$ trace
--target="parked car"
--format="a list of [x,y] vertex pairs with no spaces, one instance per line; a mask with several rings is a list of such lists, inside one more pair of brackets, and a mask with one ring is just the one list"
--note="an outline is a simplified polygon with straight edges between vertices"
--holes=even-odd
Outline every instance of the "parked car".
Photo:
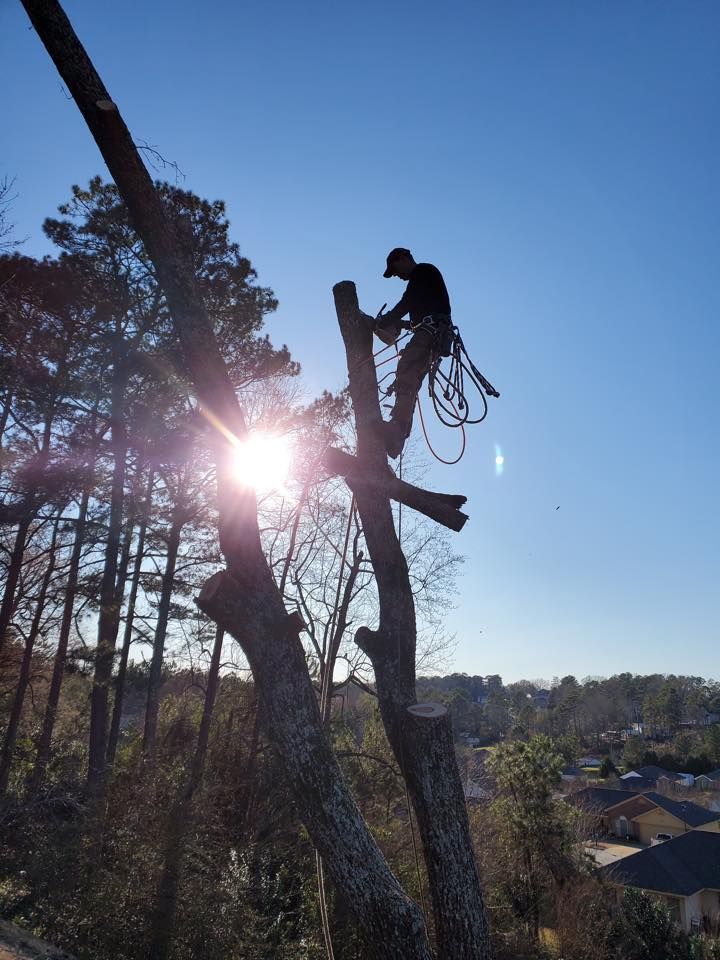
[[653,837],[651,839],[651,845],[656,845],[673,839],[673,835],[666,833],[658,833]]

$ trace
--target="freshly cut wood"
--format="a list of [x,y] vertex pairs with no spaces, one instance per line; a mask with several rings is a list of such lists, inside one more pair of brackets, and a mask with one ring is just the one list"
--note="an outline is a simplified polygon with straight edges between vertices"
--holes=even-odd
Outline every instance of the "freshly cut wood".
[[415,717],[422,718],[433,719],[447,715],[447,708],[441,704],[430,702],[411,704],[407,709],[408,713]]

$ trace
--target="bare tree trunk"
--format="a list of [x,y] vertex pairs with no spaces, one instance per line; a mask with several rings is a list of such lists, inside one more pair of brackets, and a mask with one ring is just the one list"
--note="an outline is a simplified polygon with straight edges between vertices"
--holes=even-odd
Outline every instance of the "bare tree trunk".
[[114,457],[110,511],[100,596],[100,611],[98,621],[98,635],[91,702],[87,785],[91,794],[100,794],[104,785],[108,726],[108,702],[120,613],[117,595],[118,558],[121,534],[127,452],[127,439],[123,416],[125,390],[127,381],[124,362],[117,358],[113,375],[111,404],[112,442]]
[[[371,659],[375,674],[380,711],[388,739],[405,778],[421,834],[433,906],[439,957],[454,960],[490,958],[489,935],[480,884],[474,857],[463,789],[455,757],[449,714],[431,718],[407,709],[416,703],[415,676],[416,621],[413,596],[406,561],[396,534],[388,497],[380,497],[364,483],[356,483],[348,476],[347,481],[354,493],[377,583],[380,605],[380,623],[377,632],[361,627],[356,634],[356,641]],[[381,417],[374,366],[363,361],[372,354],[372,329],[359,309],[354,283],[342,282],[334,287],[336,310],[347,353],[350,393],[354,409],[358,439],[358,460],[378,476],[387,473],[387,460],[380,427]]]
[[115,680],[113,711],[108,742],[107,759],[108,767],[114,763],[119,737],[128,660],[131,643],[135,610],[144,554],[146,534],[152,499],[152,490],[154,479],[154,471],[151,467],[149,475],[142,517],[139,530],[137,547],[125,621],[125,626],[117,676]]
[[196,745],[187,779],[181,795],[169,817],[163,868],[158,887],[156,908],[151,925],[152,933],[148,960],[166,960],[170,950],[175,921],[178,891],[181,875],[183,845],[191,817],[192,801],[195,792],[201,781],[207,750],[211,720],[219,683],[219,670],[224,634],[223,628],[217,627],[208,675],[203,711]]
[[6,576],[6,580],[2,603],[0,607],[0,651],[2,651],[8,628],[12,620],[15,607],[17,587],[22,567],[22,563],[29,529],[35,512],[26,509],[21,517],[16,534]]
[[0,416],[0,478],[4,469],[2,441],[4,437],[7,424],[14,397],[13,388],[11,385],[8,389],[3,401],[2,413]]
[[92,132],[158,274],[169,305],[187,369],[194,380],[203,410],[223,428],[215,438],[220,512],[220,545],[228,564],[228,572],[212,577],[198,601],[214,620],[241,643],[264,703],[270,734],[281,755],[299,813],[326,866],[330,877],[352,908],[378,960],[429,960],[431,954],[420,912],[392,875],[347,789],[324,730],[295,620],[288,616],[261,547],[255,498],[251,491],[238,490],[231,467],[231,447],[225,439],[227,431],[239,439],[247,435],[246,427],[195,281],[192,266],[176,246],[159,197],[117,110],[57,0],[23,0],[23,5]]
[[46,570],[41,585],[37,601],[36,609],[24,649],[17,686],[0,759],[0,796],[4,795],[7,789],[11,765],[24,704],[24,699],[30,679],[34,646],[39,634],[48,590],[56,565],[56,545],[60,519],[59,514],[54,522]]
[[65,591],[63,612],[53,666],[53,670],[35,764],[28,785],[28,796],[35,796],[42,784],[49,759],[54,728],[67,655],[67,651],[75,599],[77,594],[79,566],[85,537],[86,519],[90,492],[88,486],[83,492],[76,522],[76,529]]
[[159,700],[164,650],[176,564],[184,518],[180,510],[175,509],[167,541],[167,549],[165,569],[163,574],[158,616],[154,638],[152,659],[150,668],[142,749],[145,756],[152,762],[155,758],[157,726],[159,707]]

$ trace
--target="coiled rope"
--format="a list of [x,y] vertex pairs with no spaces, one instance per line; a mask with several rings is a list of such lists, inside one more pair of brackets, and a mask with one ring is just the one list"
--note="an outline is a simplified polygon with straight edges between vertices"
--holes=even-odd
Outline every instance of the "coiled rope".
[[[446,465],[454,465],[462,459],[466,448],[465,424],[480,424],[488,414],[488,397],[500,397],[499,393],[477,368],[469,356],[457,326],[451,326],[449,355],[444,356],[437,352],[433,355],[428,372],[428,393],[436,416],[445,427],[460,429],[462,437],[460,452],[455,459],[444,459],[433,447],[429,437],[419,396],[416,401],[424,438],[430,452],[435,459]],[[396,345],[410,333],[406,332],[397,342],[382,348],[374,354],[373,358],[379,356],[394,345],[397,353],[375,364],[377,369],[400,355]],[[479,416],[471,416],[470,396],[473,387],[482,407]],[[393,385],[385,389],[382,384],[392,375],[392,371],[383,375],[378,381],[378,388],[385,397],[393,393]],[[443,361],[449,358],[450,363],[448,369],[443,369]],[[473,396],[473,409],[478,399]]]

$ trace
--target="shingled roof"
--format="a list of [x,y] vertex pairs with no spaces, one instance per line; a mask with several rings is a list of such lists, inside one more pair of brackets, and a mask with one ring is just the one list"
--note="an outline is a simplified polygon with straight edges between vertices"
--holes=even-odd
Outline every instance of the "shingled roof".
[[601,868],[599,873],[610,882],[678,896],[689,896],[703,889],[720,890],[720,834],[695,831],[690,831],[674,839],[655,845]]
[[698,775],[697,779],[702,776],[707,778],[713,781],[720,781],[720,768],[705,774]]
[[619,789],[592,787],[588,787],[572,795],[567,799],[575,805],[580,806],[595,813],[602,813],[607,809],[629,799],[628,791]]
[[633,774],[638,775],[642,779],[656,781],[661,777],[665,777],[674,782],[680,782],[682,778],[680,774],[667,770],[656,765],[647,765],[632,770],[622,776],[621,779],[626,780],[630,780],[634,779]]
[[720,820],[720,812],[707,810],[707,809],[689,801],[682,801],[672,800],[656,792],[651,792],[643,794],[648,800],[690,826],[695,827]]

